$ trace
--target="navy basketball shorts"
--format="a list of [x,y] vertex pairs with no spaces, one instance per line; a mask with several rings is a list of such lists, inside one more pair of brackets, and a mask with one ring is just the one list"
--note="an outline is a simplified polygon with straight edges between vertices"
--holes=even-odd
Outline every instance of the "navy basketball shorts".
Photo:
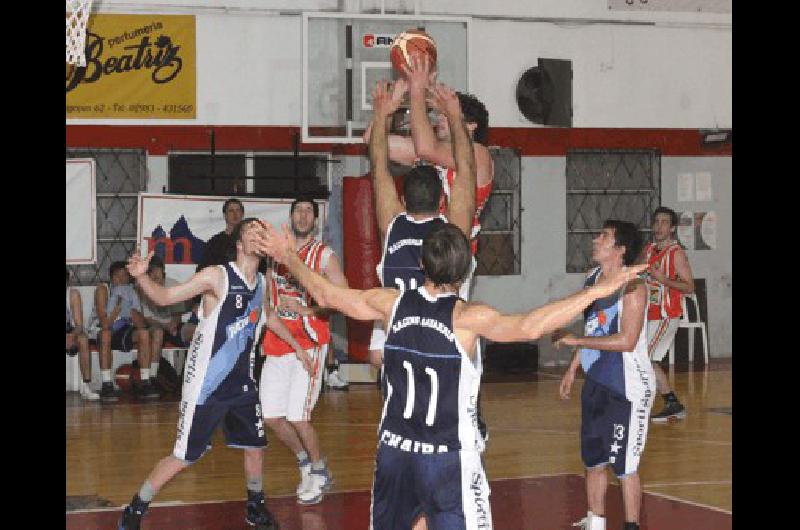
[[115,350],[127,352],[133,349],[133,336],[136,329],[133,325],[128,324],[112,332],[111,344],[111,348]]
[[225,401],[210,401],[200,405],[183,400],[180,404],[176,442],[173,451],[173,456],[189,463],[196,462],[211,446],[211,437],[221,422],[227,447],[248,449],[264,448],[267,444],[264,425],[257,391],[247,393],[233,400]]
[[649,408],[645,413],[637,409],[622,395],[587,378],[584,383],[581,396],[582,417],[581,430],[581,456],[586,467],[591,468],[603,465],[610,465],[617,478],[636,473],[644,449],[649,421]]
[[408,452],[381,442],[378,448],[372,494],[370,530],[408,530],[419,515],[424,512],[429,528],[440,530],[455,530],[492,529],[492,521],[489,500],[490,488],[478,451],[451,451],[442,453],[424,454]]

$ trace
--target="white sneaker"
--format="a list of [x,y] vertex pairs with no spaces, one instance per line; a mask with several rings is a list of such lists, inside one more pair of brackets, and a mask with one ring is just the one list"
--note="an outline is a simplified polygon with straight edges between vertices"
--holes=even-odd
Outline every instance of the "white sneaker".
[[309,483],[309,487],[298,494],[298,503],[303,505],[318,504],[322,499],[325,492],[330,491],[333,481],[326,466],[326,468],[320,471],[311,471]]
[[100,398],[99,394],[95,392],[90,388],[88,384],[82,381],[80,387],[80,394],[82,398],[90,401],[99,400]]
[[606,526],[606,518],[594,514],[589,510],[586,517],[570,526],[574,527],[578,527],[582,530],[605,530]]
[[329,388],[339,390],[344,390],[348,388],[348,383],[342,379],[337,369],[327,372],[326,382],[326,386]]
[[309,463],[301,466],[299,466],[301,477],[301,481],[296,490],[297,497],[299,497],[303,491],[308,490],[311,486],[312,479],[310,474],[311,472],[311,466],[310,461]]

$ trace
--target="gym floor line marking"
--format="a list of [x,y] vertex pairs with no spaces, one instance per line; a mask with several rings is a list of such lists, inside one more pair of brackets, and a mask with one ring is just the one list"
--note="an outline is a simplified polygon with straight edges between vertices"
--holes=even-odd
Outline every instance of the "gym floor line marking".
[[676,497],[658,492],[649,491],[645,491],[645,493],[656,496],[664,498],[672,501],[685,503],[699,507],[708,509],[716,511],[730,515],[732,515],[731,511],[721,508],[689,500]]

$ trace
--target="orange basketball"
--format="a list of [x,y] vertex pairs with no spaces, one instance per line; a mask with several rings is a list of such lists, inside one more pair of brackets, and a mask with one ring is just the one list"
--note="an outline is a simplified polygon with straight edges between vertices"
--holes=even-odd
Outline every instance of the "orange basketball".
[[403,74],[402,66],[409,66],[410,56],[427,54],[431,65],[431,70],[435,70],[437,59],[437,53],[435,41],[429,35],[423,31],[415,29],[410,29],[397,35],[393,41],[390,50],[390,57],[393,68],[400,74]]
[[131,363],[122,365],[116,370],[114,378],[117,386],[124,392],[131,392],[132,379],[138,382],[140,381],[140,373],[138,369],[134,369]]

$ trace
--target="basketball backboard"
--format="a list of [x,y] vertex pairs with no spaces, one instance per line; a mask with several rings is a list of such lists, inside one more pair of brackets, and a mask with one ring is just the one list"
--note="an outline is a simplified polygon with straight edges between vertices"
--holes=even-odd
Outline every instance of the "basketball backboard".
[[469,92],[469,31],[471,19],[466,18],[407,15],[368,15],[341,13],[303,13],[303,98],[302,141],[308,143],[353,143],[361,141],[361,136],[372,116],[370,88],[380,79],[392,81],[395,75],[390,65],[389,52],[394,35],[411,28],[422,28],[436,41],[438,79],[458,91]]

